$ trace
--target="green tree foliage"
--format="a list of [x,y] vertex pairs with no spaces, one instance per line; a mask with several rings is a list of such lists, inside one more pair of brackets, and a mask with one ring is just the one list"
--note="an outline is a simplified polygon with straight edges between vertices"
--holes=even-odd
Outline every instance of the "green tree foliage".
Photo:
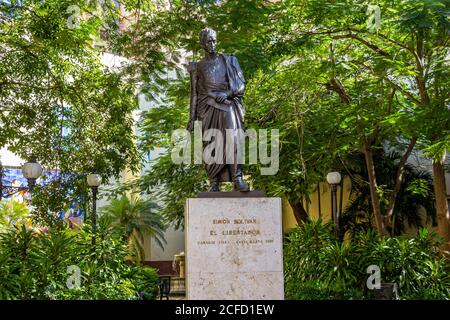
[[82,175],[95,170],[106,178],[118,175],[125,168],[136,170],[140,164],[135,142],[132,113],[138,107],[135,85],[127,79],[119,68],[109,68],[102,63],[102,51],[96,46],[105,25],[118,13],[110,10],[103,17],[85,14],[78,27],[71,27],[74,17],[68,10],[69,6],[78,5],[82,13],[91,12],[95,9],[96,1],[37,1],[33,0],[17,1],[0,1],[0,147],[6,147],[26,160],[33,154],[44,167],[59,172],[58,188],[50,188],[36,193],[36,203],[49,203],[43,211],[58,211],[63,201],[55,202],[44,196],[50,192],[54,198],[57,191],[62,198],[72,193],[86,196],[85,179]]
[[[12,1],[10,5],[2,1],[1,63],[0,76],[1,121],[2,127],[0,141],[2,146],[8,144],[10,149],[25,159],[33,153],[44,166],[70,172],[90,172],[94,168],[105,175],[117,174],[127,165],[132,165],[137,158],[133,147],[133,137],[131,111],[137,108],[133,86],[121,75],[101,64],[99,51],[95,50],[93,37],[100,31],[98,18],[93,18],[83,21],[78,29],[69,28],[66,10],[72,1]],[[81,11],[85,8],[81,2]]]
[[[250,168],[253,185],[273,195],[287,195],[299,222],[308,216],[301,202],[332,167],[340,166],[345,157],[360,151],[365,153],[365,165],[370,173],[368,179],[371,187],[372,209],[375,215],[377,229],[381,234],[391,227],[398,193],[404,178],[405,166],[411,153],[418,147],[436,160],[448,144],[448,63],[444,61],[448,55],[448,3],[444,1],[378,1],[371,6],[361,1],[296,0],[275,2],[259,1],[230,1],[171,2],[171,6],[142,18],[133,32],[152,36],[137,37],[134,55],[143,58],[150,52],[170,52],[164,67],[181,71],[165,79],[166,98],[156,103],[156,107],[143,115],[142,130],[147,133],[140,146],[145,150],[161,147],[170,148],[170,130],[184,127],[187,120],[188,102],[188,77],[175,53],[186,53],[188,61],[200,59],[201,50],[198,44],[198,32],[205,26],[215,28],[218,32],[219,51],[236,54],[248,81],[245,99],[247,126],[253,128],[276,128],[280,130],[280,172],[274,177],[260,176],[258,165]],[[383,143],[398,147],[402,154],[391,191],[380,195],[372,155],[383,148]],[[140,184],[146,190],[155,189],[155,182],[169,194],[181,187],[189,189],[183,195],[193,194],[203,188],[205,177],[198,184],[188,184],[189,178],[173,183],[172,173],[179,171],[174,165],[170,165],[168,157],[161,157],[154,169],[164,167],[163,174],[148,172]],[[162,197],[172,212],[182,213],[182,203],[178,197]],[[443,194],[442,188],[435,188],[436,200]],[[197,177],[199,171],[186,169],[193,177]],[[378,11],[381,18],[381,26],[372,17],[377,17]]]
[[247,126],[259,129],[279,129],[280,137],[280,167],[278,173],[273,176],[265,176],[260,174],[261,165],[251,166],[250,170],[254,186],[273,196],[287,196],[298,221],[304,220],[306,211],[302,208],[302,198],[306,198],[328,172],[336,157],[347,152],[353,139],[332,120],[340,117],[339,110],[333,97],[325,91],[321,90],[322,82],[326,81],[325,77],[320,75],[321,61],[317,59],[303,55],[287,60],[279,60],[270,67],[270,72],[260,72],[248,82],[245,102],[247,106]]
[[[295,53],[298,48],[297,43],[315,44],[319,42],[330,47],[330,64],[331,68],[330,81],[327,87],[338,95],[344,104],[357,106],[359,111],[369,106],[373,112],[357,116],[356,123],[349,118],[353,130],[360,138],[365,152],[371,187],[372,206],[377,219],[377,227],[380,233],[385,231],[381,215],[386,214],[388,227],[392,219],[396,196],[403,177],[403,166],[400,165],[396,177],[396,186],[389,197],[390,204],[385,212],[381,211],[379,204],[384,199],[378,199],[376,177],[370,174],[373,169],[372,149],[377,147],[377,140],[386,138],[386,134],[394,127],[398,136],[410,141],[402,164],[407,163],[408,151],[413,149],[418,138],[422,149],[432,156],[434,164],[435,191],[440,233],[448,240],[448,210],[443,182],[442,156],[448,146],[449,119],[448,102],[448,36],[448,1],[377,1],[376,5],[381,18],[381,26],[376,30],[367,27],[367,13],[370,8],[364,3],[355,1],[335,2],[318,0],[316,1],[290,1],[286,8],[293,14],[284,16],[286,24],[292,26],[286,34],[282,28],[281,34],[285,34],[282,47],[286,52]],[[392,109],[392,102],[399,102],[400,108]],[[367,94],[360,95],[361,89],[365,89]],[[299,19],[302,23],[294,23]],[[359,92],[353,91],[359,87]]]
[[[30,1],[23,7],[21,2],[2,3],[4,28],[15,32],[0,34],[7,45],[3,46],[0,76],[6,106],[27,110],[30,104],[41,106],[43,111],[37,115],[53,128],[52,134],[42,130],[21,135],[23,143],[7,139],[12,149],[26,156],[56,144],[58,151],[44,163],[57,163],[63,172],[69,165],[60,164],[68,159],[71,171],[86,172],[95,167],[105,175],[115,174],[126,165],[136,165],[136,152],[130,140],[129,121],[122,118],[134,109],[130,93],[136,84],[156,106],[142,115],[141,129],[145,134],[139,145],[144,152],[160,147],[171,150],[170,134],[175,129],[184,127],[187,120],[189,81],[185,68],[186,60],[199,60],[202,52],[198,44],[198,31],[207,26],[218,30],[220,51],[237,54],[249,84],[245,102],[248,128],[280,129],[281,147],[280,171],[276,177],[260,176],[258,165],[249,168],[253,185],[272,195],[286,195],[299,222],[308,218],[302,202],[332,166],[336,167],[348,156],[360,151],[364,152],[376,228],[381,234],[392,225],[399,190],[404,179],[405,166],[412,151],[418,147],[434,159],[435,191],[440,232],[445,236],[445,188],[440,181],[443,175],[441,158],[449,143],[448,88],[448,2],[443,0],[403,1],[380,0],[370,5],[361,1],[298,0],[280,1],[172,1],[167,5],[151,1],[128,1],[122,5],[137,18],[125,29],[118,33],[114,23],[123,17],[110,1],[106,1],[101,15],[92,13],[92,3],[77,2],[85,16],[78,29],[67,29],[66,1]],[[164,203],[162,213],[181,226],[184,198],[204,189],[206,177],[198,167],[181,167],[171,163],[167,154],[161,157],[143,179],[135,181],[143,190],[151,193]],[[390,193],[379,193],[373,155],[387,142],[403,152]],[[108,50],[131,60],[118,72],[102,69],[98,63],[98,52],[92,41],[101,37]],[[30,128],[34,114],[23,111],[18,123],[8,118],[9,135],[17,136],[20,127]],[[26,151],[37,136],[45,138],[30,151]],[[10,101],[15,89],[20,89],[21,97]],[[66,126],[71,129],[64,135],[59,129]],[[36,89],[35,83],[39,78],[44,85]],[[22,65],[21,70],[12,70],[17,65]],[[64,141],[73,148],[65,148]],[[76,183],[83,189],[83,182]]]
[[17,226],[25,223],[29,215],[29,208],[26,204],[20,203],[14,199],[10,199],[8,200],[4,200],[0,201],[0,232],[8,229],[6,228],[13,226]]
[[145,260],[144,241],[144,237],[149,235],[153,237],[158,245],[163,249],[163,243],[167,243],[164,238],[164,233],[166,226],[163,218],[157,211],[158,207],[155,203],[132,196],[131,199],[124,195],[120,198],[112,199],[111,203],[102,209],[102,218],[110,220],[112,226],[128,243],[129,251],[134,260],[139,263]]

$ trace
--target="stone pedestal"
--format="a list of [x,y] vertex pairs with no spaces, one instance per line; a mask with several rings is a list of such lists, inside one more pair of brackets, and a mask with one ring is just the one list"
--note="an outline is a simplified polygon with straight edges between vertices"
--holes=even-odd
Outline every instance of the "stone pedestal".
[[279,300],[284,298],[283,266],[282,251],[282,223],[281,198],[253,197],[218,197],[191,198],[187,200],[185,216],[186,251],[186,284],[187,299],[191,300],[204,299],[214,299],[218,300],[231,299],[241,300],[254,299],[264,299]]

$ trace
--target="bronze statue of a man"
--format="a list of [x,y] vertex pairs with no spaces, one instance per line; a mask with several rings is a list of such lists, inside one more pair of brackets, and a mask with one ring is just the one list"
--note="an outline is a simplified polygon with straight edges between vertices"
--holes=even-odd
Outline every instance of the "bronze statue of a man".
[[[192,132],[195,120],[200,120],[202,124],[202,132],[204,133],[209,129],[215,129],[220,131],[223,137],[235,139],[231,165],[226,159],[226,152],[225,143],[223,143],[223,160],[205,165],[210,181],[210,192],[218,192],[220,182],[232,181],[234,185],[234,190],[246,192],[249,188],[242,178],[242,165],[238,159],[237,153],[238,143],[237,139],[238,131],[244,129],[244,110],[242,104],[242,99],[245,88],[245,80],[237,59],[234,55],[220,54],[216,52],[216,31],[206,28],[200,32],[200,43],[205,52],[204,58],[198,62],[191,62],[189,66],[191,82],[190,118],[188,126],[188,130]],[[216,141],[212,139],[204,143],[204,147]]]

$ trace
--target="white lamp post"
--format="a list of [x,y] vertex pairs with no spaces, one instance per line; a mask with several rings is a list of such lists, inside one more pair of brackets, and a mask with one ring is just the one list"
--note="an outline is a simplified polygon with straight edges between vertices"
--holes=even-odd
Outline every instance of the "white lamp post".
[[98,174],[92,173],[94,174],[89,174],[87,177],[87,182],[90,187],[97,187],[97,188],[101,185],[102,179],[102,177]]
[[41,176],[43,170],[41,164],[37,163],[35,157],[32,156],[28,162],[23,165],[22,170],[22,175],[26,178],[28,183],[28,187],[23,187],[15,185],[3,185],[3,178],[4,172],[2,164],[0,160],[0,201],[3,197],[3,196],[7,197],[16,193],[22,190],[27,190],[32,191],[36,184],[36,180]]
[[327,182],[331,185],[332,189],[332,214],[335,225],[335,234],[338,235],[339,233],[339,219],[337,209],[337,186],[340,184],[341,180],[341,175],[338,171],[334,171],[327,174]]
[[23,176],[27,179],[30,192],[36,185],[36,181],[41,175],[43,170],[41,164],[37,163],[35,157],[32,156],[29,161],[25,163],[22,167],[22,172]]
[[92,243],[94,247],[96,243],[96,238],[95,238],[97,226],[96,202],[98,188],[103,180],[99,174],[92,173],[87,176],[87,181],[88,185],[92,188],[93,200],[93,207],[92,218],[93,230]]

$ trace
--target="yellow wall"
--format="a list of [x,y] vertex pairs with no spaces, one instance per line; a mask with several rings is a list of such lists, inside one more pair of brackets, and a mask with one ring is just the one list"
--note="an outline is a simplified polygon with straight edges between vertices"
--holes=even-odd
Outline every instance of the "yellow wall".
[[[304,200],[303,205],[310,218],[316,220],[321,217],[325,223],[331,221],[331,186],[326,182],[322,182],[319,184],[320,194],[320,214],[319,211],[319,203],[318,194],[319,190],[317,189],[309,196],[309,200]],[[286,232],[297,225],[292,208],[286,199],[283,199],[283,231]],[[344,210],[349,201],[351,186],[351,181],[349,177],[344,177],[343,179],[342,188],[338,186],[337,195],[338,211],[340,207],[341,192],[343,192],[342,197],[342,210]]]
[[[321,217],[325,223],[331,221],[331,186],[326,182],[322,182],[320,185],[320,191]],[[283,215],[283,232],[286,232],[297,225],[293,211],[287,199],[283,199],[283,205],[282,209]],[[318,190],[316,189],[310,196],[308,201],[303,202],[304,207],[310,218],[315,220],[319,218],[319,211]],[[342,198],[342,211],[344,211],[349,202],[349,199],[351,187],[351,181],[349,177],[344,177],[342,191],[343,191]],[[420,212],[422,220],[422,224],[429,229],[437,232],[437,228],[432,226],[432,220],[426,215],[426,211],[422,208]],[[409,236],[415,236],[419,230],[415,227],[410,227],[405,220],[403,234]],[[339,186],[337,191],[338,205],[338,211],[339,209],[341,188]]]
[[285,233],[297,225],[296,220],[294,216],[292,208],[286,198],[282,198],[282,216],[283,232]]

